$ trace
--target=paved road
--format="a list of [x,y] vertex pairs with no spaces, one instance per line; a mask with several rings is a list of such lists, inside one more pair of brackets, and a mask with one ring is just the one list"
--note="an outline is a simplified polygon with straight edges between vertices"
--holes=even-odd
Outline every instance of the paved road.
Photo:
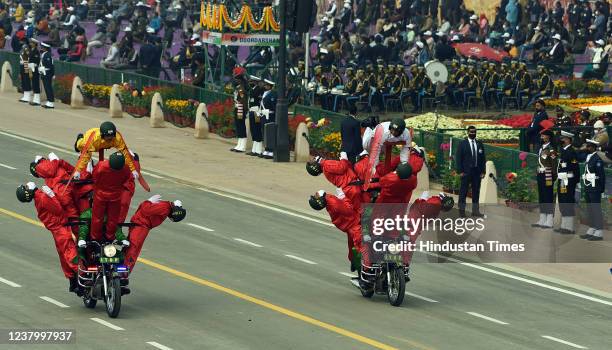
[[[608,349],[612,343],[612,301],[498,271],[490,267],[466,264],[429,264],[423,256],[416,256],[405,302],[401,308],[390,307],[383,296],[365,300],[343,274],[348,271],[345,236],[317,219],[200,189],[192,184],[183,184],[164,176],[147,176],[152,189],[168,200],[181,199],[188,210],[188,217],[181,223],[167,222],[151,232],[130,282],[132,294],[124,297],[120,318],[108,319],[101,304],[94,310],[85,309],[79,299],[66,291],[67,284],[60,271],[50,233],[37,224],[33,205],[19,203],[13,195],[17,184],[32,180],[27,167],[35,155],[52,151],[43,143],[33,143],[0,134],[0,260],[0,328],[76,328],[77,344],[70,346],[0,346],[15,349],[100,349],[117,348],[140,349],[393,349]],[[149,196],[139,191],[133,201],[133,208]],[[75,153],[55,151],[59,156],[74,162]],[[68,307],[61,307],[40,297],[50,298]],[[110,322],[110,326],[99,323],[91,318]]]

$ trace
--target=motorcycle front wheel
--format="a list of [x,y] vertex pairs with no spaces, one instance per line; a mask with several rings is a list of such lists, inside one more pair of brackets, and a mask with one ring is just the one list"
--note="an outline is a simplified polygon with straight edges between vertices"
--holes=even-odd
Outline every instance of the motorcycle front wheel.
[[114,318],[118,316],[121,306],[121,293],[120,278],[115,276],[108,285],[107,293],[105,297],[106,310],[109,317]]
[[399,267],[395,267],[390,274],[390,279],[388,283],[387,291],[389,303],[393,306],[400,306],[403,301],[405,293],[405,278],[403,268]]

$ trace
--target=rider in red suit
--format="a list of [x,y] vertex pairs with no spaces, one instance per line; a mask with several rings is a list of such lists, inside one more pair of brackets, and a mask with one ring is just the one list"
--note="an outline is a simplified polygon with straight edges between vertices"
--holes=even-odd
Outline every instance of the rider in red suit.
[[17,197],[20,202],[31,202],[33,199],[36,208],[38,217],[44,225],[52,234],[60,261],[60,264],[65,276],[70,282],[70,286],[69,291],[75,291],[78,285],[76,278],[77,264],[77,251],[70,229],[64,225],[67,221],[66,214],[54,192],[47,186],[43,186],[40,191],[32,181],[23,186],[18,187],[16,193]]
[[42,158],[41,156],[36,156],[35,161],[30,164],[30,171],[33,176],[44,179],[47,186],[53,190],[56,196],[66,213],[67,217],[78,217],[79,213],[73,201],[73,186],[62,182],[67,182],[74,168],[71,164],[57,157],[53,152],[48,155],[49,159]]
[[[136,187],[134,178],[130,177],[124,184],[124,189],[121,195],[121,209],[118,222],[124,222],[128,214],[129,209],[132,198],[135,192]],[[130,151],[134,162],[134,165],[137,171],[140,172],[139,155]]]
[[328,212],[333,224],[340,230],[347,234],[348,252],[348,258],[351,263],[351,270],[354,271],[359,265],[360,257],[353,256],[353,248],[360,253],[362,252],[361,216],[352,206],[350,201],[346,198],[340,198],[333,195],[326,194],[322,189],[309,198],[309,205],[316,210],[322,210],[324,207]]
[[381,177],[378,183],[371,183],[370,188],[380,188],[380,193],[375,203],[409,203],[413,191],[417,185],[417,177],[412,172],[412,167],[408,164],[399,164],[396,169],[396,170]]
[[160,225],[167,217],[174,222],[180,222],[186,215],[186,210],[182,208],[182,204],[179,200],[172,202],[166,201],[162,201],[160,195],[156,195],[141,203],[136,212],[131,219],[131,223],[137,224],[130,228],[128,237],[130,244],[125,254],[125,262],[131,273],[142,248],[144,242],[150,230]]
[[79,213],[83,213],[87,209],[91,208],[90,198],[93,194],[94,187],[93,183],[88,183],[88,181],[93,181],[93,159],[88,164],[85,171],[81,172],[80,180],[73,180],[72,183],[73,188],[72,192],[73,196],[73,200],[79,212]]
[[356,183],[359,179],[353,170],[352,164],[347,159],[333,160],[324,159],[320,157],[315,157],[314,160],[307,163],[306,168],[308,173],[313,176],[317,176],[323,173],[327,180],[342,191],[351,204],[354,210],[361,214],[361,205],[362,201],[361,194],[361,187]]
[[111,241],[115,240],[115,233],[121,211],[121,195],[123,191],[123,185],[131,175],[129,168],[125,166],[125,159],[122,153],[117,152],[110,155],[109,159],[98,163],[93,172],[93,177],[95,188],[92,209],[91,231],[90,234],[92,240],[101,240],[103,223],[106,214],[106,240]]

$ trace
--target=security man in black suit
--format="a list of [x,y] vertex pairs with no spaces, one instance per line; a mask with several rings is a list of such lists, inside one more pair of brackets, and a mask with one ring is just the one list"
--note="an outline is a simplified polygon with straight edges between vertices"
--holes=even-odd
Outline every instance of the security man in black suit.
[[263,86],[263,82],[261,78],[254,76],[250,76],[249,81],[250,87],[248,104],[249,108],[249,127],[253,143],[251,151],[245,154],[252,156],[260,156],[263,152],[263,136],[261,124],[262,123],[260,111],[260,106],[263,94],[265,90]]
[[596,140],[586,139],[586,148],[588,155],[586,161],[582,178],[583,183],[588,216],[590,219],[589,228],[585,234],[579,237],[591,241],[598,241],[603,240],[603,219],[601,203],[602,192],[604,194],[606,179],[605,180],[604,163],[597,153],[597,149],[600,145]]
[[465,217],[465,213],[466,199],[469,186],[472,190],[472,216],[479,217],[484,215],[480,213],[479,206],[479,196],[482,178],[485,176],[485,170],[486,156],[482,142],[476,139],[476,135],[477,131],[475,126],[469,126],[467,129],[468,137],[460,142],[457,153],[457,171],[461,177],[461,182],[459,198],[459,210],[460,216]]
[[356,163],[356,159],[363,151],[361,132],[361,123],[357,118],[357,108],[353,105],[349,107],[349,114],[341,122],[340,128],[341,136],[341,158],[346,158],[352,163]]
[[560,137],[561,144],[557,174],[558,181],[557,188],[559,207],[561,214],[561,221],[559,229],[553,230],[562,234],[575,234],[574,228],[575,206],[576,205],[575,196],[576,187],[578,183],[580,174],[579,165],[576,151],[572,145],[572,141],[574,134],[561,130]]
[[42,52],[41,56],[40,65],[38,68],[40,74],[44,89],[47,98],[47,102],[43,105],[40,106],[47,109],[54,109],[54,94],[52,81],[54,76],[54,67],[52,55],[50,47],[52,46],[47,42],[42,42],[41,45]]
[[543,129],[540,124],[543,120],[547,120],[548,116],[545,110],[545,103],[543,99],[538,99],[535,103],[535,108],[536,110],[532,119],[532,121],[526,132],[528,143],[534,151],[540,149],[540,133]]
[[551,229],[553,225],[554,211],[554,183],[557,177],[557,165],[558,159],[557,154],[551,143],[553,135],[551,129],[545,129],[540,132],[541,140],[541,146],[538,152],[538,165],[536,177],[537,177],[538,193],[540,212],[540,217],[538,222],[532,225],[532,227]]

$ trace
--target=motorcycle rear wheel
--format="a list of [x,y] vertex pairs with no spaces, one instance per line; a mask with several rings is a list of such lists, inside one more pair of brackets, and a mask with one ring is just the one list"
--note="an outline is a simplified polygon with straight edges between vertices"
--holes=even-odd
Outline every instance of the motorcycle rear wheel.
[[106,305],[106,309],[108,316],[112,318],[116,318],[120,312],[121,304],[121,293],[120,278],[116,277],[109,282],[107,293],[104,300]]
[[395,267],[391,274],[391,279],[388,283],[387,290],[387,294],[389,302],[392,306],[400,306],[403,302],[404,297],[405,293],[405,279],[404,272],[403,268],[399,267]]

